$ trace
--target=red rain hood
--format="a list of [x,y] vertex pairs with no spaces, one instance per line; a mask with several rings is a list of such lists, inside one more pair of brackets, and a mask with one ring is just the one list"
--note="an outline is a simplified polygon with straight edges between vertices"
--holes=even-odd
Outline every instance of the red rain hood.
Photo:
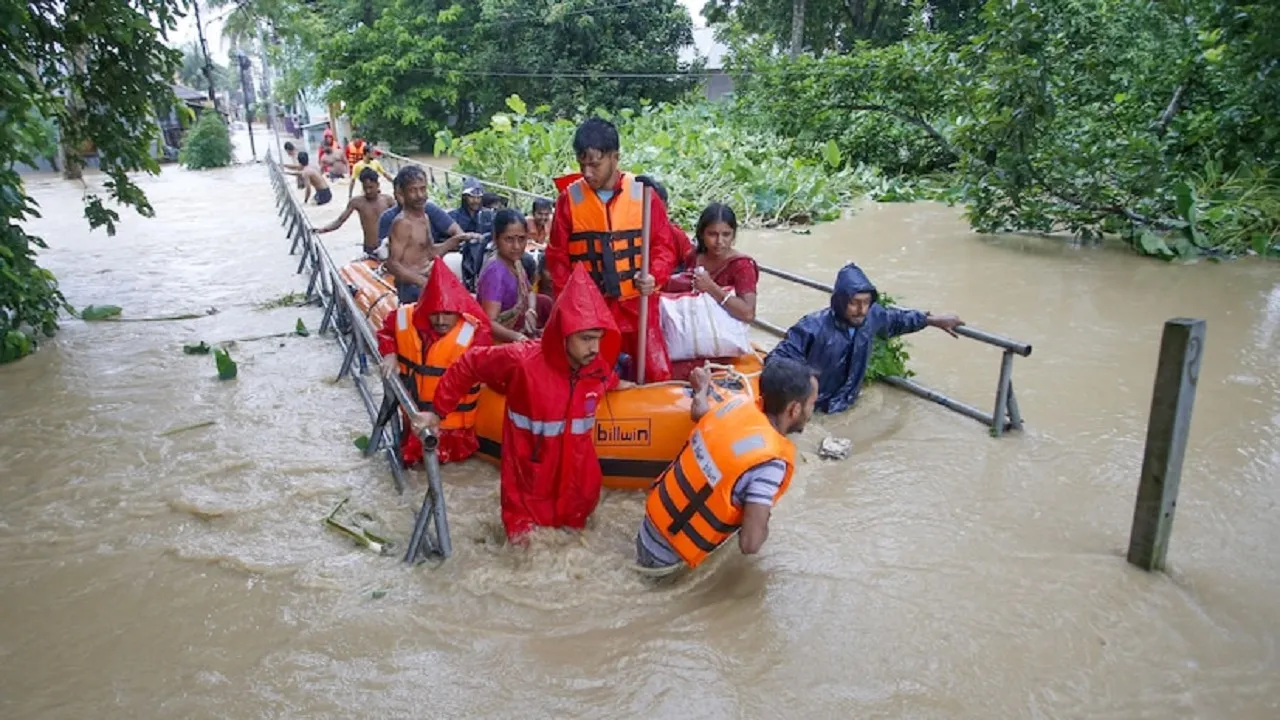
[[567,370],[568,364],[565,348],[565,340],[567,336],[584,330],[602,328],[605,332],[595,364],[602,364],[607,373],[614,367],[620,351],[621,337],[612,314],[609,310],[602,295],[582,265],[576,265],[555,304],[543,332],[542,341],[543,354],[549,361]]
[[428,273],[428,282],[414,310],[413,325],[433,341],[438,338],[429,321],[429,314],[440,312],[452,312],[469,315],[477,319],[484,319],[486,315],[476,299],[471,295],[465,286],[449,268],[442,258],[437,257],[433,261]]

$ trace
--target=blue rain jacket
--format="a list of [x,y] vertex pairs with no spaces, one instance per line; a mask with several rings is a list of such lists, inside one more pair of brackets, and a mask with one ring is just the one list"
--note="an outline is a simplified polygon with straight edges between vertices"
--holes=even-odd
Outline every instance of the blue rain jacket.
[[[867,371],[875,337],[890,338],[918,331],[926,327],[926,313],[914,310],[884,308],[878,302],[878,293],[863,271],[854,263],[842,267],[837,276],[829,308],[809,314],[793,325],[783,340],[768,355],[766,362],[775,357],[784,357],[804,362],[819,373],[819,390],[816,408],[819,412],[834,413],[846,410],[856,402]],[[873,303],[863,324],[856,328],[845,321],[843,312],[852,296],[864,292],[872,293]]]

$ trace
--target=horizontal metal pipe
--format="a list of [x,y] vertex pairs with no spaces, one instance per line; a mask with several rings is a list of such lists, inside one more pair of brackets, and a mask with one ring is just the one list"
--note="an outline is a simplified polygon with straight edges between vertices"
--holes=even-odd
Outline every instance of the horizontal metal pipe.
[[972,406],[949,397],[906,378],[894,376],[880,377],[881,381],[927,400],[934,402],[989,426],[993,426],[992,416]]
[[[429,164],[388,151],[382,150],[383,154],[403,163],[411,164],[445,173],[445,182],[447,187],[449,173],[462,174],[442,167]],[[495,188],[534,199],[544,198],[545,196],[494,182],[479,180],[483,185],[489,188]]]
[[[1025,357],[1030,355],[1032,351],[1032,345],[965,325],[957,328],[956,333],[962,336],[1008,350]],[[834,292],[833,286],[787,271],[765,265],[759,263],[758,268],[762,272],[830,294]]]

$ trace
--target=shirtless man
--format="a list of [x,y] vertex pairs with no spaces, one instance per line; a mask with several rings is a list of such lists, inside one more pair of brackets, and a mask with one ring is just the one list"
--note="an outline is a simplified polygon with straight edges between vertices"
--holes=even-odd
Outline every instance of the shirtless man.
[[395,277],[399,300],[403,304],[417,301],[427,281],[427,273],[433,259],[456,249],[466,237],[467,233],[460,233],[439,244],[435,243],[425,208],[427,192],[427,180],[422,168],[410,165],[402,168],[396,176],[395,185],[403,200],[402,210],[392,223],[388,241],[389,257],[386,267]]
[[332,193],[328,182],[320,171],[309,163],[309,154],[301,150],[297,155],[299,170],[285,169],[285,173],[302,177],[307,183],[304,196],[304,204],[310,200],[312,190],[315,190],[316,205],[324,205],[332,200]]
[[316,233],[328,233],[336,230],[342,226],[353,212],[358,213],[363,233],[363,248],[366,254],[375,259],[385,259],[385,255],[379,258],[380,242],[378,235],[378,222],[382,213],[394,205],[393,197],[381,192],[378,172],[371,168],[364,168],[358,177],[364,193],[360,196],[351,198],[348,205],[339,217],[325,227],[318,229]]

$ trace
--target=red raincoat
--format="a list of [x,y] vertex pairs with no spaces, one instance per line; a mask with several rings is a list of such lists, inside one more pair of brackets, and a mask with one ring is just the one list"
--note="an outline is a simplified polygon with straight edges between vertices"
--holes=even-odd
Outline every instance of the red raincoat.
[[[477,329],[471,348],[492,345],[491,325],[480,305],[442,259],[437,256],[428,271],[428,282],[413,310],[412,323],[422,337],[424,350],[440,337],[431,326],[428,316],[437,312],[452,312],[472,316]],[[437,455],[441,463],[464,460],[478,450],[478,441],[473,428],[464,429],[440,430]],[[377,337],[379,353],[384,356],[398,351],[396,337],[396,319],[398,312],[391,312],[386,317]],[[422,446],[416,435],[407,431],[401,442],[402,457],[406,467],[422,460]],[[406,381],[406,388],[413,392],[413,383]]]
[[[592,438],[595,411],[605,392],[618,384],[613,369],[620,346],[620,335],[602,296],[584,268],[575,268],[553,309],[540,341],[471,349],[446,372],[435,394],[436,413],[451,411],[470,386],[479,381],[506,395],[507,407],[502,433],[500,498],[502,518],[508,537],[513,540],[538,526],[582,528],[599,501],[602,476]],[[604,328],[598,356],[584,367],[571,370],[565,349],[565,337],[582,330]]]
[[[648,309],[646,382],[658,382],[670,379],[670,365],[664,339],[662,334],[657,290],[664,286],[675,268],[679,258],[665,206],[655,192],[651,202],[650,260],[649,273],[656,279],[655,292],[650,298]],[[572,219],[571,202],[565,187],[579,175],[556,179],[561,192],[557,200],[548,245],[545,251],[545,267],[551,278],[556,294],[560,293],[571,275],[568,248]],[[605,298],[605,302],[622,334],[622,351],[631,355],[632,376],[635,372],[638,341],[640,299],[619,300]],[[607,205],[611,205],[621,194],[621,172],[619,174],[614,196]]]

